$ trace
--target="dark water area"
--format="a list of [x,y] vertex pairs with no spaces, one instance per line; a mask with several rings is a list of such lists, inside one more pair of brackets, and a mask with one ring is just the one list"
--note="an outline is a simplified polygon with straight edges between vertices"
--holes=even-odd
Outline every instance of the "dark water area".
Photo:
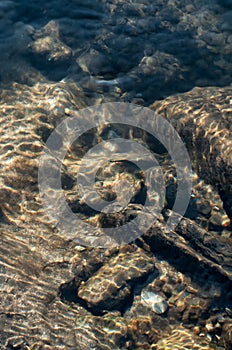
[[142,99],[146,105],[157,99],[161,99],[175,93],[191,90],[195,86],[225,86],[231,84],[232,50],[232,1],[180,1],[176,0],[136,1],[90,1],[0,1],[0,22],[1,32],[0,36],[1,60],[0,76],[3,83],[21,82],[31,85],[38,81],[74,81],[90,95],[98,92],[115,99],[122,98],[129,102],[135,99]]

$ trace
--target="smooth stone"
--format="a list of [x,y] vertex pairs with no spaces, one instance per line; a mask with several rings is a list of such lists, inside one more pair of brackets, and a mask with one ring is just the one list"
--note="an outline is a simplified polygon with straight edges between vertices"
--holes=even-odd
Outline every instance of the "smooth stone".
[[160,314],[164,314],[168,307],[168,305],[165,299],[161,296],[151,291],[143,290],[141,294],[141,300],[143,304],[150,307],[155,313]]

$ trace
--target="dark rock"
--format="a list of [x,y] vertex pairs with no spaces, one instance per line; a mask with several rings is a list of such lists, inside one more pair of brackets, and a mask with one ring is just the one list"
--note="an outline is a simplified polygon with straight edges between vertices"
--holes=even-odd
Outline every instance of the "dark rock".
[[[183,217],[173,232],[166,232],[163,223],[156,223],[152,229],[145,234],[144,238],[154,252],[159,252],[173,263],[177,257],[180,258],[186,259],[186,263],[178,267],[186,271],[191,271],[196,261],[200,262],[197,265],[202,268],[208,266],[220,281],[221,276],[226,281],[229,278],[232,282],[232,270],[230,264],[232,258],[230,246],[231,248],[232,243],[231,239],[221,237],[217,237],[212,233],[206,231],[190,220]],[[165,215],[168,217],[171,211],[167,211]]]

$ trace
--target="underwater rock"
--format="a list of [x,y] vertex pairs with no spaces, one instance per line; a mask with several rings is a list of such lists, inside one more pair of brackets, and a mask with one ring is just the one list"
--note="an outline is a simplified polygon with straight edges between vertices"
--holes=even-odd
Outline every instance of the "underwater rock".
[[127,349],[133,344],[130,336],[128,330],[128,325],[126,320],[118,313],[108,313],[102,317],[98,316],[94,316],[91,314],[83,315],[79,313],[76,319],[76,326],[75,331],[76,335],[79,340],[78,342],[81,350],[87,347],[90,349],[103,350],[118,350],[123,348]]
[[227,322],[226,322],[223,327],[222,333],[222,337],[225,347],[226,350],[230,350],[232,347],[232,324],[231,320]]
[[33,53],[42,55],[46,55],[46,59],[49,61],[53,60],[55,61],[62,60],[70,58],[72,52],[70,48],[62,42],[59,38],[59,28],[58,24],[54,21],[50,21],[46,26],[39,31],[34,32],[34,40],[32,44],[31,43],[31,48]]
[[179,94],[169,97],[162,101],[155,102],[151,107],[158,113],[168,119],[175,128],[185,143],[192,162],[192,166],[199,176],[216,188],[220,195],[224,204],[224,207],[229,217],[232,218],[232,155],[231,151],[232,147],[231,120],[232,121],[232,87],[220,88],[216,87],[202,88],[197,87],[192,90],[184,94]]
[[184,349],[189,350],[196,350],[194,349],[205,350],[216,349],[215,346],[211,345],[209,340],[205,337],[196,336],[190,332],[190,331],[185,328],[181,327],[178,328],[173,330],[169,336],[169,337],[163,339],[158,342],[152,349],[163,350],[169,350],[167,349],[174,350]]
[[122,310],[131,298],[133,286],[136,284],[142,283],[155,269],[153,259],[146,254],[143,250],[139,249],[132,251],[129,248],[127,252],[120,253],[115,257],[111,258],[106,265],[102,267],[89,279],[81,284],[78,290],[78,297],[84,300],[87,304],[89,308],[93,309],[93,311],[100,313],[105,310]]

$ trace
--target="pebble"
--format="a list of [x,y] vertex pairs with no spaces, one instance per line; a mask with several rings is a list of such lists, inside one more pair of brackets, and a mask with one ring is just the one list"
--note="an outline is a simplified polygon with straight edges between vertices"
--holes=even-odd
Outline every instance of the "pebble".
[[145,306],[149,306],[155,313],[160,314],[164,314],[168,307],[168,305],[165,299],[161,296],[151,291],[143,290],[141,294],[141,300],[142,302]]

